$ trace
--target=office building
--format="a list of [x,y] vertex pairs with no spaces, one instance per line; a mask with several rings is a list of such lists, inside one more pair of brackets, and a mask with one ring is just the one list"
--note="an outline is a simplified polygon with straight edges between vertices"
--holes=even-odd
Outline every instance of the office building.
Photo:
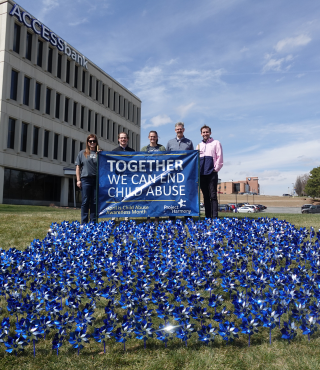
[[119,132],[125,131],[129,136],[129,145],[139,151],[140,145],[141,100],[134,95],[56,33],[31,14],[12,1],[0,1],[0,25],[1,29],[0,48],[0,203],[55,205],[66,206],[74,203],[74,161],[79,151],[85,148],[86,138],[91,133],[95,133],[99,141],[99,145],[102,150],[110,151],[118,145],[117,137]]

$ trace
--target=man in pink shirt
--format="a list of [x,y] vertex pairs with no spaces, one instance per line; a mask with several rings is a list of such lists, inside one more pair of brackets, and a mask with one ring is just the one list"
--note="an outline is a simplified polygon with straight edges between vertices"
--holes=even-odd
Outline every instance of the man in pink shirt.
[[211,138],[211,128],[205,125],[200,129],[203,139],[197,147],[200,152],[200,187],[203,194],[205,210],[205,218],[218,218],[218,213],[217,186],[218,182],[218,171],[223,167],[223,154],[220,142]]

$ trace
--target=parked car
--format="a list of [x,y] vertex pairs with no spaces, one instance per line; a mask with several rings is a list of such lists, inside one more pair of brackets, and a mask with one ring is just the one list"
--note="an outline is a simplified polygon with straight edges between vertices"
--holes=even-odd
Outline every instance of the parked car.
[[242,213],[253,213],[255,212],[254,208],[248,206],[244,206],[239,208],[238,207],[237,212]]
[[313,205],[311,204],[305,204],[301,207],[301,211],[303,211],[304,209],[308,209]]
[[221,211],[224,212],[228,212],[232,211],[232,208],[227,204],[220,204],[218,205],[218,209],[221,213]]
[[200,202],[200,208],[204,208],[204,203]]
[[259,205],[261,204],[257,205],[262,208],[260,209],[263,210],[267,209],[267,207],[263,205]]
[[320,205],[313,205],[309,208],[305,208],[307,209],[302,210],[302,213],[320,213]]
[[289,196],[290,197],[292,195],[288,194],[283,194],[283,196]]
[[246,205],[246,207],[249,207],[255,211],[253,212],[258,212],[258,207],[257,207],[254,205]]

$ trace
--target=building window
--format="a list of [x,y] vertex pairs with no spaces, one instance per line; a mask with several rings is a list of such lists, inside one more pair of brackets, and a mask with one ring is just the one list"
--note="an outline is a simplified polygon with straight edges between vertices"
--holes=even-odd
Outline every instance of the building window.
[[100,132],[100,136],[103,137],[104,133],[104,124],[105,118],[103,117],[101,117],[101,121]]
[[17,53],[19,53],[20,49],[20,42],[21,26],[16,23],[15,22],[14,28],[14,32],[13,47],[13,51]]
[[86,73],[83,69],[82,78],[82,91],[84,94],[85,90],[85,81]]
[[26,41],[26,53],[25,58],[31,61],[32,49],[32,41],[33,35],[31,33],[27,32]]
[[95,121],[94,128],[94,132],[97,136],[97,123],[98,115],[99,114],[95,113]]
[[113,122],[113,140],[111,141],[116,142],[117,142],[117,134],[115,130],[116,124],[117,123]]
[[114,92],[113,101],[113,106],[112,110],[115,111],[116,101],[116,92]]
[[49,131],[45,130],[44,133],[44,144],[43,153],[43,157],[48,158],[49,141]]
[[78,103],[74,102],[73,107],[73,125],[76,126],[77,118],[77,104]]
[[71,155],[72,155],[71,159],[71,163],[74,163],[75,161],[75,147],[76,141],[74,140],[72,140],[72,151]]
[[102,85],[102,104],[105,104],[105,85]]
[[58,148],[59,140],[59,136],[60,135],[56,134],[54,136],[54,148],[53,159],[56,160],[58,159]]
[[81,106],[81,126],[80,126],[82,130],[84,127],[84,115],[85,107],[83,106]]
[[30,78],[29,78],[25,76],[24,79],[24,91],[23,100],[23,104],[28,106],[29,104],[29,99],[30,83]]
[[8,127],[8,133],[7,144],[7,148],[14,149],[14,145],[15,131],[15,126],[16,120],[9,118]]
[[109,87],[107,91],[108,91],[107,101],[107,105],[109,109],[110,107],[110,102],[111,90]]
[[15,100],[17,100],[17,96],[18,78],[18,72],[14,70],[12,70],[11,77],[11,86],[10,95],[10,99]]
[[33,201],[35,200],[53,202],[59,202],[60,200],[61,178],[57,176],[48,175],[41,173],[36,173],[5,168],[4,175],[4,198],[7,199],[28,200]]
[[60,54],[58,54],[57,72],[57,77],[61,79],[62,71],[62,55]]
[[84,145],[81,141],[80,144],[80,151],[83,150]]
[[37,82],[36,81],[35,96],[35,108],[36,110],[40,110],[40,104],[41,88],[41,84]]
[[58,93],[56,93],[56,101],[55,114],[55,118],[59,119],[60,117],[60,99],[61,95]]
[[42,63],[43,51],[43,42],[39,39],[38,38],[38,43],[37,60],[37,65],[40,67],[42,67]]
[[63,161],[66,162],[67,160],[67,146],[68,138],[66,137],[64,137],[63,144]]
[[123,105],[123,117],[126,118],[126,106],[127,100],[125,99],[122,101],[124,102]]
[[106,137],[109,141],[110,137],[110,121],[111,120],[107,119],[107,133]]
[[93,111],[89,110],[88,115],[88,132],[92,131],[91,130],[91,112]]
[[77,88],[78,88],[78,66],[75,66],[75,70],[74,81],[74,87]]
[[22,123],[21,130],[21,134],[20,151],[22,152],[26,152],[27,150],[27,140],[28,124],[23,122]]
[[99,98],[99,85],[100,81],[97,80],[96,83],[96,99],[98,102]]
[[51,89],[47,88],[46,91],[46,114],[50,115],[51,99]]
[[92,75],[90,75],[89,86],[89,96],[92,97],[92,79],[93,81]]
[[66,122],[68,122],[69,110],[69,98],[66,97],[65,100],[65,105],[64,120]]
[[37,155],[38,153],[38,149],[39,133],[39,129],[38,127],[34,127],[33,132],[33,147],[32,154]]
[[50,46],[48,52],[48,66],[47,68],[48,72],[52,73],[53,59],[53,50]]
[[71,64],[69,59],[67,59],[66,70],[66,81],[69,85],[70,83],[70,66]]

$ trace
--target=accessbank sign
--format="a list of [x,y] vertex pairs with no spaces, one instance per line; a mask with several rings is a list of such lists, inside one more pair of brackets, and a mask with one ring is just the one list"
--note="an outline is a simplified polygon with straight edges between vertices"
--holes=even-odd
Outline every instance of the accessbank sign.
[[59,37],[47,27],[38,20],[34,18],[28,13],[20,9],[19,5],[15,4],[9,14],[12,16],[16,16],[17,19],[27,27],[33,29],[34,33],[39,35],[45,40],[49,42],[60,51],[65,53],[69,57],[77,63],[87,69],[89,69],[87,65],[88,61],[84,56],[79,54],[72,49],[63,39]]

